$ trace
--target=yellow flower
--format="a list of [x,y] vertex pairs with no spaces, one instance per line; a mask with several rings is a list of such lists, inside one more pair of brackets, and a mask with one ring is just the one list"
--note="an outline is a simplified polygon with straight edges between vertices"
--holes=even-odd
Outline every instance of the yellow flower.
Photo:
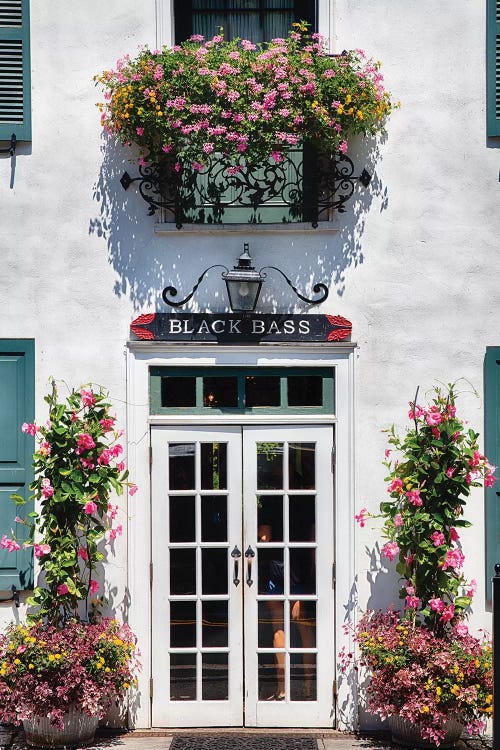
[[29,669],[33,669],[34,668],[34,664],[33,663],[29,663],[28,666]]
[[14,658],[14,664],[18,665],[19,664],[21,663],[20,659],[16,658],[15,660]]
[[428,705],[424,704],[419,709],[421,714],[424,714],[429,713],[430,710]]
[[340,104],[338,108],[337,109],[337,114],[343,114],[344,108],[343,110],[343,105]]
[[455,683],[450,690],[450,692],[456,696],[458,696],[460,692],[460,687]]
[[362,120],[364,119],[364,115],[362,111],[360,110],[358,110],[356,114],[357,114],[358,119]]
[[493,697],[493,695],[492,694],[488,694],[488,695],[485,700],[485,701],[487,704],[491,704]]
[[442,690],[441,687],[437,686],[436,689],[436,695],[438,695],[438,696],[442,694]]

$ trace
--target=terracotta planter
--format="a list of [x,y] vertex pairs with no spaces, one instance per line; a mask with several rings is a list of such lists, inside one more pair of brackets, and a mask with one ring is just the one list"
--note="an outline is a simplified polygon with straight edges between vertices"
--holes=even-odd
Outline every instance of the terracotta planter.
[[[418,724],[414,724],[398,716],[391,716],[389,719],[389,725],[392,737],[394,743],[406,746],[426,748],[436,748],[436,743],[423,739],[421,736]],[[445,725],[446,735],[439,745],[439,748],[450,748],[454,747],[460,738],[464,728],[463,724],[454,719],[449,719]]]
[[51,724],[49,719],[45,717],[36,717],[31,720],[24,720],[23,724],[27,745],[45,748],[70,748],[83,746],[92,743],[98,726],[98,717],[91,716],[72,706],[64,716],[64,729],[61,730]]

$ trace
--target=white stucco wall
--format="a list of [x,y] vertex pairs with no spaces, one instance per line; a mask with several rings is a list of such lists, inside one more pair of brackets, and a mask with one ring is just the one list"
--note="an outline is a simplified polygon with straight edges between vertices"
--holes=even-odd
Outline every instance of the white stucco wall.
[[[430,0],[336,0],[332,8],[321,4],[321,27],[331,31],[333,51],[359,46],[382,62],[387,86],[403,105],[392,117],[373,162],[364,143],[355,145],[352,154],[359,171],[367,163],[375,174],[368,190],[358,189],[345,214],[336,217],[336,231],[270,232],[263,228],[226,233],[154,232],[155,219],[147,216],[146,206],[132,187],[125,194],[118,181],[125,168],[135,174],[130,152],[101,138],[93,75],[114,64],[117,58],[146,42],[156,45],[156,19],[162,17],[168,35],[169,11],[156,15],[154,1],[69,4],[60,0],[31,0],[33,141],[19,146],[15,159],[0,158],[1,233],[0,338],[35,338],[37,419],[45,417],[43,398],[51,375],[73,386],[89,381],[106,385],[115,401],[120,423],[125,421],[126,378],[125,349],[130,321],[140,313],[164,309],[159,293],[169,281],[187,294],[203,268],[218,261],[231,267],[247,240],[257,267],[277,263],[301,288],[310,290],[313,279],[331,284],[330,297],[318,311],[343,315],[353,322],[353,340],[357,340],[355,506],[376,510],[385,492],[382,460],[386,437],[380,431],[394,422],[406,425],[407,403],[420,385],[421,395],[437,381],[450,382],[465,377],[482,395],[484,348],[500,343],[497,330],[499,210],[498,151],[485,137],[485,8],[473,0],[434,2]],[[397,599],[396,578],[367,553],[377,539],[377,529],[357,530],[357,585],[360,606],[382,606]],[[467,509],[473,527],[462,534],[467,574],[480,582],[474,609],[474,624],[489,627],[491,618],[484,605],[484,532],[482,492],[474,492]],[[120,611],[126,608],[127,539],[123,537],[108,568],[111,601]],[[223,310],[226,304],[217,271],[200,288],[191,309]],[[277,276],[264,295],[260,310],[304,309]],[[483,434],[484,405],[465,382],[458,408]],[[0,623],[12,619],[12,608],[0,606]],[[148,503],[148,487],[141,487],[141,497]]]

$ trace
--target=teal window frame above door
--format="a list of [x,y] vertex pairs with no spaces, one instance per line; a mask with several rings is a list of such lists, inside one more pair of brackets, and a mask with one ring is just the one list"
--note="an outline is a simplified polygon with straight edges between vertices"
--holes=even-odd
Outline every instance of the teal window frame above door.
[[487,54],[486,56],[487,70],[487,137],[500,137],[500,0],[487,0]]
[[[0,591],[9,591],[14,584],[17,589],[33,589],[33,548],[23,548],[22,542],[27,539],[26,526],[15,522],[16,515],[25,518],[33,509],[33,502],[29,500],[30,488],[33,478],[32,458],[35,448],[35,437],[22,433],[22,423],[34,423],[35,409],[35,342],[30,339],[0,339],[0,536],[11,536],[12,530],[21,546],[20,550],[13,552],[0,548]],[[12,493],[21,494],[26,500],[26,504],[18,507],[9,499]]]
[[18,141],[30,141],[32,136],[31,129],[31,74],[30,51],[30,21],[29,0],[2,0],[0,11],[0,141],[10,140],[13,133]]

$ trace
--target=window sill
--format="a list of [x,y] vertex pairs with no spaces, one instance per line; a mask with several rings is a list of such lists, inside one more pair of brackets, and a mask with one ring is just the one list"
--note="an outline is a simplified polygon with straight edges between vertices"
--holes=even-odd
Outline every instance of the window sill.
[[174,222],[165,223],[157,222],[154,227],[155,235],[161,236],[173,233],[186,233],[209,234],[216,233],[221,234],[231,234],[238,233],[243,234],[267,232],[279,233],[300,232],[316,232],[339,233],[341,225],[337,219],[332,221],[319,222],[318,226],[314,227],[310,222],[257,224],[251,223],[229,224],[183,224],[179,230]]

